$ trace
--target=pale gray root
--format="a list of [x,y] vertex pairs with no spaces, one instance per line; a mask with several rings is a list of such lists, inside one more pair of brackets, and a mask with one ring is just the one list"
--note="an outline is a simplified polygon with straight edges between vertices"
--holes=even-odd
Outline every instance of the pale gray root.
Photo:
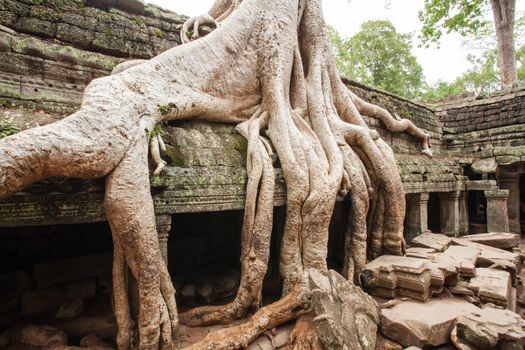
[[[177,329],[177,310],[174,297],[174,290],[169,279],[166,266],[160,254],[152,197],[150,193],[148,162],[148,130],[152,130],[154,123],[150,118],[144,118],[132,144],[123,159],[106,179],[105,209],[117,248],[114,272],[114,278],[119,281],[114,284],[120,288],[116,291],[122,294],[122,283],[123,277],[122,259],[126,260],[139,286],[139,319],[135,320],[139,331],[139,349],[157,349],[160,341],[161,348],[170,349],[174,347],[173,336]],[[119,349],[133,349],[133,336],[131,328],[128,299],[115,295],[115,306],[119,331],[117,337]]]
[[406,132],[420,140],[422,147],[421,153],[427,156],[432,157],[430,138],[429,134],[415,126],[409,119],[397,119],[394,117],[387,111],[385,109],[367,102],[363,100],[352,92],[349,93],[358,110],[363,115],[378,119],[386,126],[389,131],[397,133]]
[[285,296],[274,303],[260,309],[246,322],[238,326],[234,326],[209,333],[203,340],[184,349],[188,350],[213,350],[222,349],[227,350],[244,349],[267,330],[275,328],[304,314],[309,307],[309,290],[305,276],[300,283],[296,284],[292,290]]
[[14,35],[18,35],[19,34],[15,31],[9,28],[2,25],[0,25],[0,31],[1,31],[14,36]]
[[[242,0],[217,0],[207,14],[204,14],[193,17],[185,21],[181,28],[180,33],[181,42],[184,44],[201,37],[199,31],[201,26],[207,26],[212,28],[217,28],[221,22],[227,19],[239,6],[242,2]],[[191,28],[191,32],[188,30]]]
[[111,75],[115,75],[120,73],[130,68],[143,63],[147,62],[147,60],[139,59],[134,59],[136,60],[131,60],[125,61],[115,66],[111,72]]
[[[199,29],[202,26],[209,26],[215,28],[218,26],[217,21],[211,16],[207,14],[203,14],[198,16],[191,18],[185,22],[181,28],[180,35],[182,44],[184,44],[196,39],[200,38]],[[191,32],[191,36],[189,38],[188,36]],[[191,28],[191,31],[188,29]]]
[[386,208],[385,207],[384,194],[382,191],[378,193],[373,213],[370,217],[369,224],[370,230],[368,242],[370,247],[369,252],[369,259],[372,260],[377,258],[383,254],[383,240],[384,218]]
[[209,15],[214,18],[217,22],[221,22],[230,17],[233,12],[237,9],[242,2],[242,0],[217,0],[212,6],[212,7],[208,12]]
[[289,338],[289,343],[294,345],[293,346],[292,350],[320,350],[324,348],[318,336],[313,324],[314,322],[314,316],[312,312],[302,315],[298,318]]
[[115,316],[118,329],[116,342],[119,349],[134,348],[138,339],[138,335],[134,333],[136,328],[131,313],[128,294],[127,271],[127,265],[123,250],[120,242],[113,237],[114,254],[113,261],[113,267],[112,271],[113,277],[113,291]]
[[362,191],[367,186],[360,165],[361,161],[355,152],[347,145],[341,146],[345,161],[344,166],[349,175],[350,183],[349,193],[350,197],[350,209],[348,217],[350,218],[346,226],[344,237],[344,254],[345,252],[342,275],[348,280],[353,281],[359,285],[359,277],[367,262],[367,215],[369,207],[369,200],[368,191]]
[[267,269],[270,245],[270,236],[272,231],[273,211],[273,196],[275,184],[275,178],[272,163],[271,155],[265,145],[260,133],[261,128],[267,123],[268,113],[259,110],[251,119],[237,126],[237,130],[248,140],[247,161],[248,182],[241,239],[241,282],[235,299],[229,304],[222,306],[205,306],[191,310],[181,316],[181,322],[191,326],[228,323],[234,320],[242,318],[250,311],[258,309],[261,305],[261,295],[262,285]]
[[161,157],[160,152],[160,146],[159,135],[153,135],[150,139],[150,151],[155,167],[155,169],[153,173],[154,176],[159,176],[162,171],[163,171],[167,164]]

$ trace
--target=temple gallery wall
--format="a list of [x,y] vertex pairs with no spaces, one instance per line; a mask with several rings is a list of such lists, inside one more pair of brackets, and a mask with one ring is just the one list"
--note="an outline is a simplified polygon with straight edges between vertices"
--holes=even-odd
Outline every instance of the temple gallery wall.
[[[468,260],[457,273],[440,266],[441,282],[423,287],[406,288],[381,284],[378,271],[382,265],[395,277],[398,264],[415,271],[414,261],[380,261],[366,269],[365,284],[371,294],[384,298],[403,295],[424,302],[450,285],[450,296],[468,296],[479,305],[490,302],[515,311],[520,267],[519,255],[495,257],[480,247],[468,261],[472,248],[461,237],[485,233],[515,233],[520,239],[525,217],[525,87],[519,87],[482,97],[464,97],[434,105],[423,105],[346,79],[346,86],[362,98],[412,122],[430,134],[433,158],[420,155],[418,142],[411,135],[390,133],[377,119],[366,120],[394,150],[406,196],[405,238],[409,246],[409,260],[446,254]],[[0,202],[0,331],[30,320],[48,320],[50,314],[55,315],[50,325],[62,329],[77,343],[90,332],[107,339],[115,332],[111,309],[111,267],[113,247],[103,208],[104,180],[83,180],[68,178],[50,178]],[[78,107],[85,87],[94,79],[108,75],[116,65],[130,58],[148,59],[180,43],[179,30],[187,17],[139,1],[67,0],[2,0],[0,4],[0,34],[0,120],[22,130],[57,121]],[[232,297],[239,282],[240,239],[246,186],[246,140],[229,125],[193,121],[164,124],[161,132],[167,148],[161,155],[168,165],[163,175],[151,179],[160,246],[177,290],[177,299],[183,309]],[[264,289],[269,297],[279,292],[278,251],[284,225],[286,191],[277,161],[277,186],[270,261]],[[328,265],[336,270],[342,267],[342,243],[349,198],[339,197],[330,228]],[[455,283],[464,277],[473,277],[469,267],[482,279],[499,278],[504,280],[504,292],[491,297]],[[398,339],[387,323],[381,330],[383,335],[403,345],[440,345],[438,340]],[[508,275],[490,278],[489,263],[480,264],[475,260],[480,254],[497,261]],[[518,242],[500,248],[517,248]],[[89,316],[68,319],[84,312]],[[439,240],[437,249],[428,241]]]

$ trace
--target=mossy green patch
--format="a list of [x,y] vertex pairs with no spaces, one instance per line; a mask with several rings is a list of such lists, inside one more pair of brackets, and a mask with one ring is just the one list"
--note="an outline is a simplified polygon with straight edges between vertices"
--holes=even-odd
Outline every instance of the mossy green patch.
[[165,116],[171,114],[172,111],[174,110],[178,110],[178,108],[175,103],[170,103],[166,105],[160,105],[159,108],[159,112],[163,115]]
[[164,155],[167,159],[169,165],[174,166],[183,166],[185,165],[184,158],[181,152],[179,147],[177,147],[170,145],[166,145],[166,152],[165,150]]
[[40,5],[44,3],[44,0],[18,0],[21,2],[31,5]]
[[154,28],[152,31],[153,35],[157,37],[162,38],[165,36],[164,32],[158,28]]
[[0,139],[18,133],[20,130],[14,121],[8,120],[4,121],[0,121]]

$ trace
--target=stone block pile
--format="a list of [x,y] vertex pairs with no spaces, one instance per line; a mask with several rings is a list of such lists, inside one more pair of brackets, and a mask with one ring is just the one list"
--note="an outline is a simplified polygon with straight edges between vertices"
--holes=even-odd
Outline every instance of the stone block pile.
[[[56,318],[71,318],[83,312],[85,303],[94,299],[97,294],[110,291],[111,287],[106,282],[107,276],[111,274],[112,264],[112,252],[87,255],[50,262],[36,264],[32,269],[4,274],[0,274],[0,330],[9,327],[19,319],[25,317],[32,318],[36,316],[51,313],[56,314]],[[109,301],[109,294],[106,295]]]
[[441,234],[425,233],[414,239],[405,256],[382,256],[366,265],[362,275],[363,288],[382,303],[380,329],[381,335],[404,347],[415,346],[421,348],[436,347],[451,344],[460,349],[523,349],[525,345],[525,321],[517,312],[517,290],[524,290],[520,276],[523,256],[518,248],[519,236],[511,233],[492,233],[453,238]]

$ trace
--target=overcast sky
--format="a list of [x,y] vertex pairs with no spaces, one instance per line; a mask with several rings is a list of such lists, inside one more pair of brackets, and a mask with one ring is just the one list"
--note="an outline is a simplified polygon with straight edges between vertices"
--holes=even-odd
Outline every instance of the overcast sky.
[[[323,0],[324,12],[326,22],[340,32],[343,37],[348,37],[358,32],[362,23],[371,19],[387,19],[391,21],[398,31],[405,33],[412,32],[417,37],[421,24],[417,16],[418,11],[423,8],[424,0]],[[427,81],[431,83],[440,80],[452,81],[469,67],[465,50],[461,45],[461,38],[458,34],[443,35],[440,48],[420,49],[415,44],[413,51],[424,70]],[[193,16],[207,12],[215,0],[146,0],[146,2],[153,3],[181,14]],[[525,8],[525,0],[521,5],[519,0],[516,8],[522,12]]]

